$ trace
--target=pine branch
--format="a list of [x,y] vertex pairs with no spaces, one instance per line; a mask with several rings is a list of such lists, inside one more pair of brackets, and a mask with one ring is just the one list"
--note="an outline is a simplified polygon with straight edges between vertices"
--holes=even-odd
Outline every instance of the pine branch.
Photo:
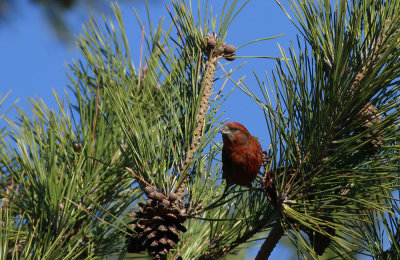
[[280,222],[278,218],[276,223],[270,232],[268,236],[261,247],[255,259],[255,260],[259,260],[268,259],[268,258],[279,241],[284,234],[284,231]]

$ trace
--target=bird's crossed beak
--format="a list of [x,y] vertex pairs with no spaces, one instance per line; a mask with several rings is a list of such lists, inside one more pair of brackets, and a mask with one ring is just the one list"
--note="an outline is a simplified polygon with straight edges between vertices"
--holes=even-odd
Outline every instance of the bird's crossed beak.
[[220,131],[221,134],[229,134],[230,132],[230,130],[228,126],[224,125]]

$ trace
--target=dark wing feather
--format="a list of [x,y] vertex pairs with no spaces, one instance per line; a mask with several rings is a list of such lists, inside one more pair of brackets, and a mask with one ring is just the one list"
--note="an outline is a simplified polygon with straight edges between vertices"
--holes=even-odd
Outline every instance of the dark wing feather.
[[232,166],[232,162],[227,150],[226,151],[225,146],[222,151],[222,163],[223,161],[222,168],[223,172],[222,176],[225,180],[229,174],[230,166],[231,164]]

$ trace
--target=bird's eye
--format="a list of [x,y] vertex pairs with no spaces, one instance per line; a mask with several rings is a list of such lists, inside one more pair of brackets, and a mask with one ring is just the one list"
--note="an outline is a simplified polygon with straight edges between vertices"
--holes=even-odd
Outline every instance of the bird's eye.
[[239,129],[237,127],[233,127],[233,128],[231,129],[235,131]]

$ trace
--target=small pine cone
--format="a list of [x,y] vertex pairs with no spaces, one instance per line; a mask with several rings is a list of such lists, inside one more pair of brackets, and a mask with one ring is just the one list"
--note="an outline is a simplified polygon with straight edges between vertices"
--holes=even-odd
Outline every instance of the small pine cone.
[[178,199],[178,195],[175,193],[171,193],[168,195],[168,199],[172,202],[176,201]]
[[217,38],[215,34],[216,33],[211,33],[213,34],[207,34],[206,38],[207,48],[210,49],[214,49],[217,45]]
[[229,54],[231,55],[226,55],[224,56],[225,60],[230,61],[232,61],[236,59],[236,58],[235,54]]
[[147,188],[146,186],[144,190],[147,195],[148,195],[154,192],[155,191],[153,187],[149,186],[147,186]]
[[233,53],[237,50],[236,49],[233,45],[226,45],[224,48],[224,54],[226,55],[228,55],[235,54]]
[[148,197],[151,199],[154,199],[155,201],[156,197],[156,191],[152,191],[154,192],[149,193]]
[[171,204],[171,202],[169,200],[165,199],[164,200],[163,198],[162,203],[165,207],[169,207]]
[[156,191],[152,193],[149,195],[150,198],[155,200],[162,201],[164,199],[164,195],[161,193]]

